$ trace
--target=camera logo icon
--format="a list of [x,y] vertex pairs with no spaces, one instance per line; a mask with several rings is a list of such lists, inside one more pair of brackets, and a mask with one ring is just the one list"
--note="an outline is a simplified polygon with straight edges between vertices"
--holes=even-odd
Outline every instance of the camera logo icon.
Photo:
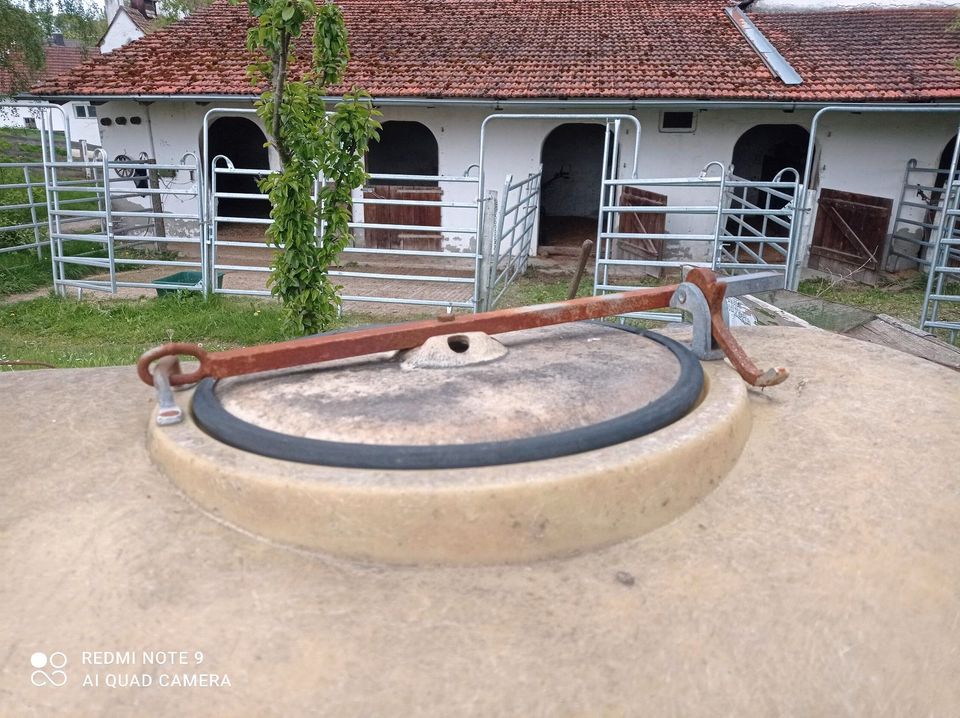
[[67,673],[63,670],[67,663],[67,658],[65,654],[58,651],[48,655],[42,652],[34,652],[30,658],[30,664],[34,669],[31,675],[31,683],[36,687],[48,686],[61,687],[67,683]]

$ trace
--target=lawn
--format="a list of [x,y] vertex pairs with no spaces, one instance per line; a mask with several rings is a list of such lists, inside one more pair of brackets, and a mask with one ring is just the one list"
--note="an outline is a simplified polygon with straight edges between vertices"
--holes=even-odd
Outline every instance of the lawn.
[[[81,367],[132,364],[145,349],[170,341],[198,342],[211,351],[246,345],[283,340],[295,336],[283,330],[279,305],[274,301],[217,295],[207,300],[196,294],[180,293],[160,298],[135,300],[89,299],[79,302],[70,298],[44,297],[16,303],[0,304],[0,360],[35,361],[62,367]],[[503,299],[501,306],[516,306],[557,301],[566,298],[569,280],[531,277],[519,280]],[[366,314],[348,314],[335,328],[373,323],[397,322],[397,318]],[[586,278],[580,288],[580,295],[590,294],[591,280]],[[37,270],[41,275],[45,269],[41,264]]]
[[[40,256],[33,250],[23,250],[0,254],[0,298],[13,294],[25,293],[43,287],[52,286],[52,270],[49,249],[42,246]],[[106,251],[101,243],[75,241],[64,242],[64,251],[72,256],[99,257],[106,257]],[[104,272],[101,268],[70,264],[65,264],[65,271],[68,278],[77,279],[99,272]]]
[[[916,273],[891,282],[872,287],[849,282],[836,283],[825,279],[807,280],[800,283],[799,289],[800,293],[828,301],[859,307],[876,314],[886,314],[918,326],[925,292],[927,278],[925,274]],[[951,320],[960,319],[960,307],[941,304],[941,318]],[[956,283],[949,283],[946,288],[947,293],[960,294],[960,286]]]
[[[17,303],[0,304],[0,360],[36,361],[60,367],[81,367],[131,364],[148,348],[170,341],[199,342],[210,351],[293,338],[282,327],[280,307],[274,300],[248,299],[218,295],[205,300],[197,294],[179,293],[160,298],[133,300],[92,299],[80,300],[45,297]],[[916,324],[923,297],[923,282],[917,278],[901,285],[873,288],[856,285],[833,285],[821,280],[802,282],[802,293],[861,307],[876,313],[890,314]],[[531,273],[517,281],[506,294],[499,307],[519,306],[565,300],[570,279]],[[337,327],[398,321],[397,317],[372,314],[347,314]],[[583,296],[591,293],[592,277],[582,281],[578,294]],[[49,265],[40,265],[37,273],[49,272]],[[425,311],[421,316],[431,316],[435,312]]]
[[0,305],[0,359],[41,362],[59,367],[81,367],[132,364],[145,349],[170,341],[200,342],[211,351],[242,345],[283,340],[292,336],[282,330],[279,304],[268,301],[254,301],[218,296],[205,300],[197,294],[175,293],[161,298],[133,301],[104,299],[79,301],[64,298],[44,297],[18,303]]
[[[31,168],[28,175],[31,182],[40,185],[31,188],[21,187],[26,178],[22,167],[2,166],[6,163],[40,162],[41,158],[40,136],[37,130],[0,128],[0,227],[7,227],[31,224],[35,216],[44,239],[47,234],[47,213],[43,171],[39,168]],[[58,196],[62,208],[80,210],[98,210],[97,194],[89,192],[59,191]],[[34,230],[28,229],[0,231],[0,249],[35,242]],[[87,184],[93,184],[84,180],[82,170],[60,170],[60,181],[80,180]],[[31,198],[35,206],[32,213],[30,206]],[[45,284],[53,284],[49,276]]]

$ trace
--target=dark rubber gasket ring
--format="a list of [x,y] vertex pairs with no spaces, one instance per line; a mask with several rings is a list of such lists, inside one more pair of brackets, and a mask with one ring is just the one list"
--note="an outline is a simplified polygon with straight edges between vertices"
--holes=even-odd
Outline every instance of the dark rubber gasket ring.
[[704,385],[703,370],[696,356],[683,345],[659,334],[629,327],[605,324],[609,327],[640,335],[660,344],[672,352],[680,366],[680,375],[674,385],[663,395],[637,410],[585,427],[537,436],[506,440],[455,445],[378,445],[330,441],[292,436],[259,427],[235,416],[224,408],[215,392],[216,381],[208,378],[200,382],[194,394],[191,409],[196,424],[213,438],[238,449],[273,458],[303,463],[360,469],[413,470],[452,469],[510,464],[550,459],[603,448],[641,437],[664,427],[683,417],[697,403]]

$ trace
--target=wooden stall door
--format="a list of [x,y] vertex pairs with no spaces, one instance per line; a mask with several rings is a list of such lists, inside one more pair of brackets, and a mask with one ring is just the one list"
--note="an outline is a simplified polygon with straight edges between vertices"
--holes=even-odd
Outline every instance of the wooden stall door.
[[[364,209],[365,223],[430,226],[441,227],[441,208],[436,206],[408,205],[387,205],[365,204]],[[364,232],[364,246],[374,248],[440,251],[442,236],[440,232],[366,228]],[[363,193],[364,199],[374,199],[438,201],[442,198],[442,190],[435,186],[385,185],[374,185],[364,189]]]
[[810,252],[810,268],[834,271],[858,270],[873,273],[878,272],[892,212],[893,200],[888,198],[859,194],[825,188],[820,191],[819,205]]
[[[621,233],[652,234],[666,234],[666,213],[621,213],[619,218],[617,231]],[[663,255],[664,240],[642,238],[617,240],[615,258],[651,260],[661,260]],[[620,206],[667,206],[668,196],[633,187],[627,186],[621,191]],[[660,269],[655,267],[645,269],[647,273],[660,276]]]

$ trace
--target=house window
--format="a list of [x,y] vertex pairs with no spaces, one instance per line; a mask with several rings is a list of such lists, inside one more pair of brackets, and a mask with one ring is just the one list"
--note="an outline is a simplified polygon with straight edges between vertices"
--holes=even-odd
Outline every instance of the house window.
[[37,129],[37,122],[35,117],[31,117],[24,118],[24,127],[31,129]]
[[93,105],[83,104],[74,104],[74,111],[75,117],[79,119],[94,118],[97,116],[96,109]]
[[660,132],[686,132],[691,133],[695,131],[696,127],[696,114],[693,112],[679,112],[663,111],[660,117]]

